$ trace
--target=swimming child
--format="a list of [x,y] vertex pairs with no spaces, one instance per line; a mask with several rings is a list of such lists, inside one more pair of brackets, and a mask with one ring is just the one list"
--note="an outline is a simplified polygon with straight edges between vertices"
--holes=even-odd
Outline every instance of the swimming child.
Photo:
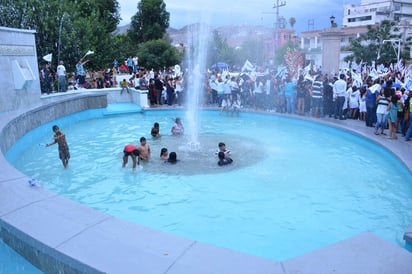
[[68,144],[67,145],[65,134],[61,132],[58,126],[54,125],[52,128],[53,132],[55,133],[53,142],[49,144],[46,144],[46,147],[48,147],[57,143],[58,143],[59,158],[60,158],[65,169],[66,167],[67,169],[68,162],[70,158],[70,154]]
[[230,154],[230,150],[227,150],[226,147],[225,143],[221,142],[218,145],[218,151],[215,153],[218,154],[219,152],[223,152],[225,156],[225,157],[229,157],[231,156]]
[[133,170],[135,170],[136,166],[137,165],[139,164],[139,160],[138,158],[139,154],[139,150],[138,149],[135,145],[131,144],[129,144],[125,146],[123,152],[124,152],[123,161],[122,167],[124,168],[128,162],[128,157],[131,156],[133,163]]
[[155,122],[151,130],[151,133],[152,137],[157,138],[161,137],[160,132],[159,134],[160,128],[159,123]]
[[184,128],[182,122],[180,118],[176,118],[175,120],[175,124],[173,125],[171,129],[171,133],[174,135],[183,135],[184,133]]
[[221,152],[218,153],[218,159],[219,157],[218,165],[221,166],[230,164],[234,161],[231,158],[226,156],[225,153],[221,151]]
[[175,164],[178,160],[177,161],[177,156],[176,152],[171,152],[169,155],[169,156],[166,162],[173,164]]
[[169,155],[167,148],[162,148],[160,154],[161,161],[162,160],[167,160]]

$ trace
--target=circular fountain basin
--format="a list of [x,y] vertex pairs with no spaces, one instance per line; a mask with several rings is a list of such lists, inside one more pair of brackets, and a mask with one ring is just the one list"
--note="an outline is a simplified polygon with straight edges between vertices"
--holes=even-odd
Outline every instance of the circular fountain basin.
[[[119,217],[155,228],[208,243],[282,261],[366,231],[370,231],[399,245],[403,245],[402,234],[412,216],[408,208],[412,201],[411,174],[395,157],[382,147],[350,133],[313,123],[278,116],[242,113],[241,118],[220,116],[217,111],[203,111],[199,117],[199,138],[194,149],[185,136],[171,136],[170,131],[175,116],[184,117],[184,113],[176,111],[160,111],[102,118],[97,110],[78,113],[42,126],[26,135],[9,150],[7,157],[19,170],[40,181],[43,186],[83,204]],[[137,144],[140,136],[145,136],[152,150],[152,156],[148,163],[142,163],[135,172],[130,165],[121,169],[123,146],[131,142]],[[36,144],[50,142],[52,124],[58,124],[67,137],[72,157],[68,169],[64,170],[58,158],[57,147],[44,149]],[[215,153],[219,142],[224,142],[231,151],[234,162],[231,166],[218,167]],[[161,147],[167,147],[169,151],[177,151],[179,161],[175,166],[164,163],[159,157]],[[161,139],[150,139],[150,130],[154,122],[159,122]]]

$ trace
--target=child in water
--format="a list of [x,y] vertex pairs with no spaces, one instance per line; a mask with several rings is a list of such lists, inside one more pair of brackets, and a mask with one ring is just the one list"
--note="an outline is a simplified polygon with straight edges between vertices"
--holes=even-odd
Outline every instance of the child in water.
[[182,122],[180,118],[176,118],[175,123],[172,127],[171,129],[171,133],[174,135],[183,135],[184,133],[184,128]]
[[158,138],[161,136],[159,132],[160,132],[160,128],[159,123],[155,122],[151,130],[151,134],[153,136],[151,137]]
[[57,143],[58,145],[59,157],[61,160],[64,167],[65,168],[67,168],[69,159],[70,159],[70,154],[68,145],[66,141],[65,134],[61,132],[58,126],[54,125],[52,128],[53,132],[55,133],[53,142],[49,144],[46,144],[46,148]]
[[160,154],[161,161],[162,160],[167,160],[169,156],[169,154],[167,148],[162,148]]
[[218,153],[218,159],[219,157],[218,165],[221,166],[230,164],[234,161],[229,157],[225,156],[225,153],[221,151],[221,152]]

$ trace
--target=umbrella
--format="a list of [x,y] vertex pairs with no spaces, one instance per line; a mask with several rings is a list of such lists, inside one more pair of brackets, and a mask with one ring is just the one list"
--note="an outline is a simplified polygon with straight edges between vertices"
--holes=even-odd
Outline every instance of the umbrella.
[[225,69],[229,68],[229,65],[223,62],[218,62],[214,64],[211,67],[211,69]]

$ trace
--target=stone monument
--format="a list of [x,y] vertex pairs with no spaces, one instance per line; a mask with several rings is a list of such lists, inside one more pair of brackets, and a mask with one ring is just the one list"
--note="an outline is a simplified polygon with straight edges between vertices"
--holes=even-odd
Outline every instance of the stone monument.
[[24,30],[4,27],[0,27],[0,113],[23,108],[28,105],[32,105],[40,102],[41,89],[40,88],[39,74],[35,42],[35,31],[31,30]]
[[320,34],[321,35],[323,48],[322,49],[322,73],[330,75],[335,74],[339,74],[340,55],[341,49],[341,39],[344,33],[338,28],[332,24],[331,28],[323,30]]

